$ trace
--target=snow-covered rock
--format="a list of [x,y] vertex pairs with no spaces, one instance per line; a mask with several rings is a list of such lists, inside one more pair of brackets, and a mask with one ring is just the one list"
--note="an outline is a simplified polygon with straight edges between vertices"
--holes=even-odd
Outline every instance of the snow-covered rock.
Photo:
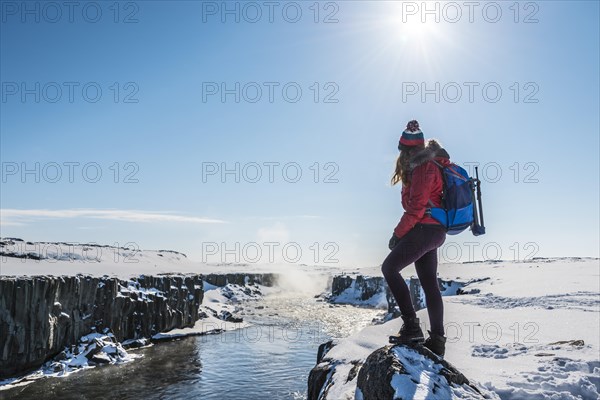
[[[91,368],[100,365],[107,365],[120,364],[130,362],[139,357],[139,355],[129,353],[126,349],[125,343],[119,343],[111,332],[107,330],[102,333],[92,333],[81,337],[76,344],[67,347],[57,355],[43,364],[36,372],[20,377],[7,379],[0,382],[0,386],[7,385],[14,387],[27,384],[37,379],[44,377],[65,377],[75,372]],[[136,347],[146,346],[150,344],[141,340],[128,341]]]
[[[379,308],[387,308],[388,313],[395,314],[397,307],[395,300],[383,276],[369,276],[358,274],[353,275],[337,275],[332,278],[331,294],[325,298],[331,302],[337,304],[351,304],[359,306],[363,306]],[[419,310],[426,307],[426,300],[419,280],[415,277],[410,277],[405,279],[406,283],[408,287],[415,310]],[[461,294],[465,292],[461,288],[471,282],[465,282],[454,280],[448,280],[438,279],[440,290],[443,296]]]
[[448,362],[438,358],[424,347],[411,348],[403,346],[385,346],[370,354],[360,368],[357,379],[356,398],[367,400],[384,399],[400,399],[404,400],[419,399],[438,399],[442,400],[459,399],[499,399],[495,394],[469,381],[464,375]]

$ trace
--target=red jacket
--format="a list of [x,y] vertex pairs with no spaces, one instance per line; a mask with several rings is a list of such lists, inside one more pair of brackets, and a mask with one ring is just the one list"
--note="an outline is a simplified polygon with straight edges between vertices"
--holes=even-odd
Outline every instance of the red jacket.
[[[401,238],[418,223],[429,224],[438,224],[440,223],[425,213],[427,208],[431,207],[429,200],[436,207],[440,207],[443,187],[442,173],[439,167],[430,159],[412,169],[412,177],[409,185],[403,185],[401,193],[402,199],[402,205],[405,211],[394,231],[396,237]],[[443,157],[435,157],[434,160],[443,166],[450,164],[450,159]]]

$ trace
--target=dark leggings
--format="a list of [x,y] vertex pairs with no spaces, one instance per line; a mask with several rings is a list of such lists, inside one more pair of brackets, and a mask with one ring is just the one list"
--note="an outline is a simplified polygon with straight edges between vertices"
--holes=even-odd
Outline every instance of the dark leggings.
[[401,315],[405,317],[416,316],[409,289],[400,272],[405,267],[414,262],[417,274],[425,294],[428,313],[432,332],[442,335],[444,334],[443,321],[443,304],[437,278],[437,249],[445,242],[446,233],[442,226],[423,224],[417,224],[404,236],[400,240],[384,261],[382,265],[382,272],[393,295],[400,309]]

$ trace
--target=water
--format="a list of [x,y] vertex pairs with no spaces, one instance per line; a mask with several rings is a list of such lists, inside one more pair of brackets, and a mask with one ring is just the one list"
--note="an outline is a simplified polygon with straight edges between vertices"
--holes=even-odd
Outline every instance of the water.
[[247,302],[242,305],[245,319],[254,324],[250,327],[217,335],[190,337],[176,341],[156,344],[150,347],[133,351],[143,357],[127,364],[100,367],[78,372],[64,378],[43,378],[28,385],[0,392],[0,398],[38,399],[43,398],[78,399],[176,399],[191,398],[216,399],[306,399],[308,373],[315,365],[318,346],[329,339],[346,337],[370,323],[382,311],[346,306],[331,306],[327,303],[319,302],[312,298],[290,296],[286,297],[268,297],[258,302]]

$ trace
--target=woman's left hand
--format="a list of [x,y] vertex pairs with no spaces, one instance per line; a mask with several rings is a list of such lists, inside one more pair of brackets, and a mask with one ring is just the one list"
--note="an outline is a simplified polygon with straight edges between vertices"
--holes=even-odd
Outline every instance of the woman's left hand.
[[396,245],[399,241],[400,239],[394,234],[392,234],[392,236],[389,241],[388,246],[391,251]]

